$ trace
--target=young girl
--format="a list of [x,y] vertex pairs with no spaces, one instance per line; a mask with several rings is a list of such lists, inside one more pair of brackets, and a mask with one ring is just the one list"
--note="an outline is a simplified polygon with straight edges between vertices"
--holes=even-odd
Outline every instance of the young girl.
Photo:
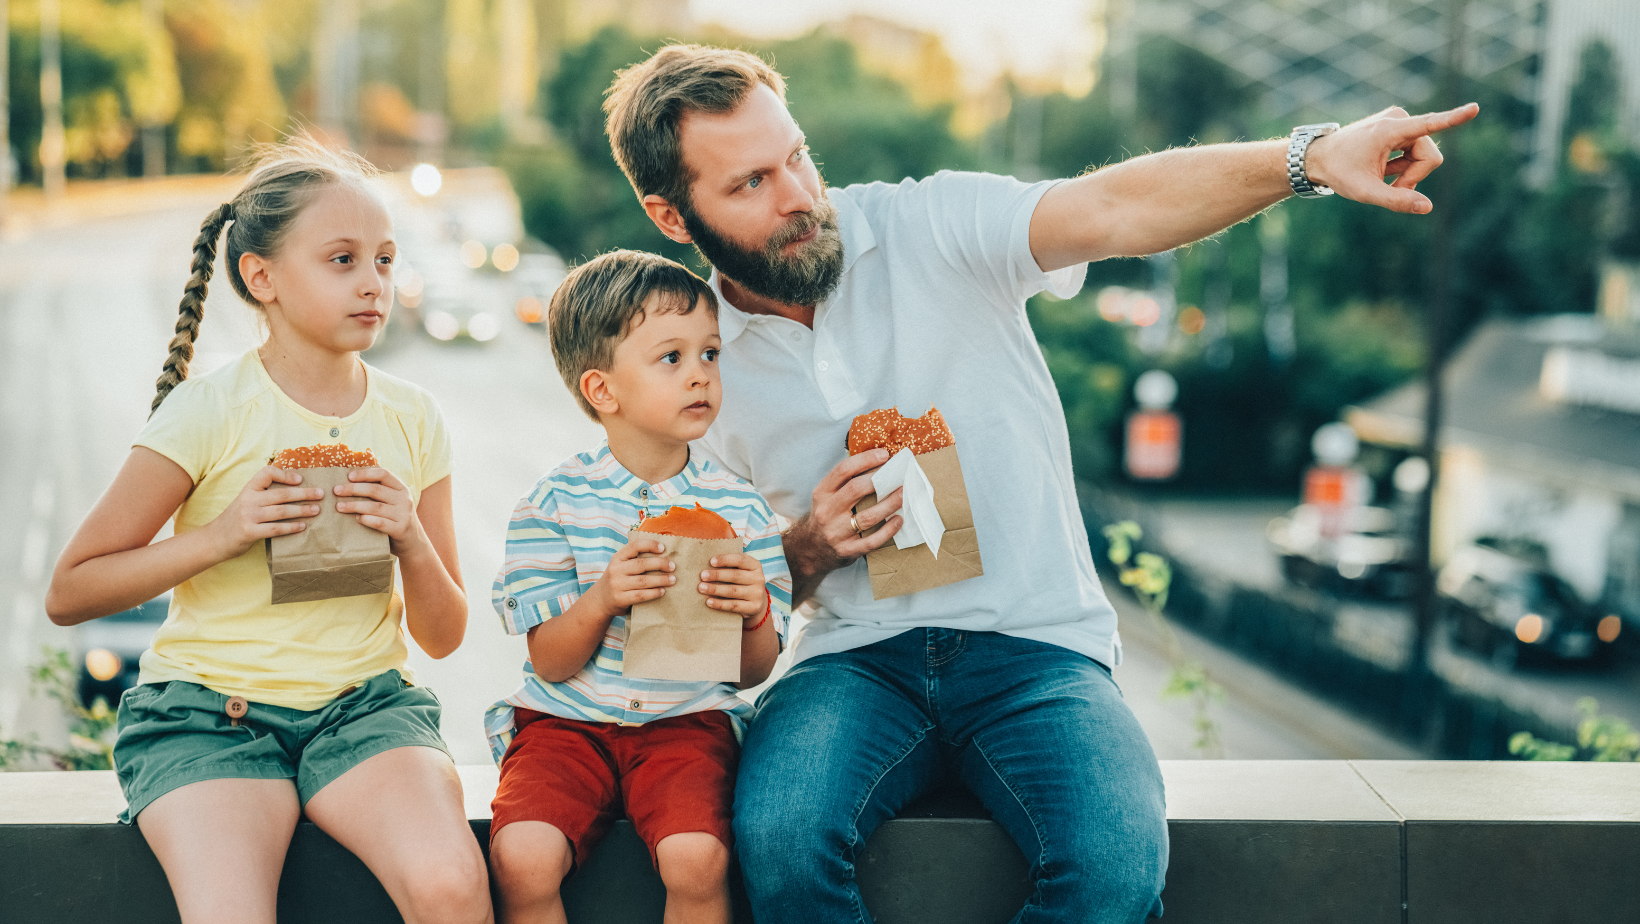
[[[388,214],[366,185],[367,165],[301,141],[269,153],[232,201],[216,209],[201,227],[176,329],[149,420],[115,480],[68,544],[56,567],[45,606],[55,624],[72,625],[123,610],[175,587],[169,617],[142,658],[140,683],[121,698],[114,761],[129,807],[120,820],[137,824],[166,871],[184,922],[273,922],[283,859],[299,818],[304,814],[369,866],[408,922],[491,921],[485,862],[465,817],[460,784],[439,732],[439,701],[410,680],[401,623],[431,657],[445,657],[461,643],[467,618],[452,522],[449,437],[437,408],[423,390],[364,365],[359,356],[381,334],[391,307],[395,248]],[[388,536],[403,579],[402,592],[273,605],[263,540],[300,531],[325,503]],[[186,379],[217,247],[226,227],[226,270],[236,293],[264,317],[268,335],[261,347],[201,379]],[[340,443],[373,452],[381,467],[354,470],[331,498],[303,484],[302,473],[266,464],[281,449]],[[174,513],[175,536],[149,544]]]

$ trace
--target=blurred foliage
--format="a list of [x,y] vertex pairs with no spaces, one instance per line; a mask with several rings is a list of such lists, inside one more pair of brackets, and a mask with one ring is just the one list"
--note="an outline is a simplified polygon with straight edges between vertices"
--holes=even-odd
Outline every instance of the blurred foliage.
[[112,770],[112,756],[117,714],[102,697],[97,697],[89,708],[83,705],[78,692],[78,674],[67,651],[47,647],[42,650],[42,660],[28,670],[31,695],[43,696],[56,702],[68,719],[68,747],[56,748],[42,745],[33,737],[19,740],[0,737],[0,771],[39,769],[38,764],[44,762],[60,770]]
[[[142,20],[140,0],[112,3],[95,0],[61,0],[61,51],[66,153],[80,175],[122,174],[140,124],[167,124],[177,117],[182,97],[177,51],[168,33],[147,31]],[[40,24],[38,3],[9,3],[9,131],[15,151],[38,151],[43,119],[40,97]],[[20,181],[39,182],[38,164],[34,157],[19,157]]]
[[1539,739],[1524,730],[1511,736],[1508,744],[1509,752],[1526,760],[1539,761],[1560,761],[1581,760],[1601,762],[1640,762],[1640,734],[1626,720],[1600,713],[1598,701],[1591,697],[1582,697],[1575,704],[1582,716],[1577,729],[1575,745]]
[[[504,146],[497,156],[520,191],[526,229],[574,261],[620,246],[651,250],[702,267],[691,248],[669,241],[652,226],[615,162],[604,132],[603,99],[615,71],[645,60],[659,42],[610,25],[585,42],[565,49],[541,95],[545,116],[555,131],[553,142],[532,147]],[[888,77],[866,71],[851,44],[835,36],[817,32],[799,39],[748,48],[770,58],[788,80],[790,111],[803,128],[827,181],[836,185],[923,176],[943,168],[963,169],[977,166],[973,149],[953,137],[949,104],[918,107],[906,87]]]
[[1134,593],[1162,640],[1171,670],[1162,694],[1163,698],[1181,698],[1190,700],[1193,712],[1193,727],[1198,735],[1193,746],[1204,757],[1223,758],[1224,752],[1217,725],[1211,714],[1212,703],[1224,700],[1224,690],[1210,675],[1202,663],[1187,656],[1176,633],[1164,615],[1172,578],[1172,569],[1163,557],[1151,552],[1137,551],[1144,532],[1137,522],[1125,520],[1105,526],[1103,533],[1107,541],[1107,559],[1117,568],[1120,582]]

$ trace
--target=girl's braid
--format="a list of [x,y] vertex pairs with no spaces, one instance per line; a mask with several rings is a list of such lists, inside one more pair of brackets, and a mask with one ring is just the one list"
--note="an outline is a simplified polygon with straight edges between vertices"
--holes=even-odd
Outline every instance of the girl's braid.
[[217,207],[204,222],[194,243],[191,270],[179,308],[179,316],[162,373],[156,383],[156,395],[151,406],[151,415],[174,388],[186,379],[203,315],[203,309],[220,239],[225,227],[234,217],[234,204],[230,202]]

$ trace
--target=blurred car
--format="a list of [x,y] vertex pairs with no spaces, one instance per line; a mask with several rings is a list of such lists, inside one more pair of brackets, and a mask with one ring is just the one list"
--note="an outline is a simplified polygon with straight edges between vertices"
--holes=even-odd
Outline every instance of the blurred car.
[[1550,571],[1543,554],[1495,540],[1483,539],[1455,551],[1436,579],[1438,599],[1456,644],[1487,654],[1500,664],[1511,665],[1523,654],[1540,653],[1564,660],[1586,660],[1602,655],[1621,632],[1621,619],[1584,602],[1568,583]]
[[122,693],[137,682],[139,658],[150,645],[155,632],[168,614],[171,596],[167,593],[136,607],[82,624],[77,630],[74,661],[78,664],[78,690],[81,701],[88,707],[100,696],[112,707],[117,704]]
[[521,255],[517,267],[512,273],[512,281],[517,296],[514,311],[518,319],[527,325],[545,325],[546,309],[557,289],[567,275],[567,269],[563,260],[555,252],[527,252]]
[[[1286,516],[1272,519],[1266,527],[1266,537],[1280,560],[1283,577],[1295,584],[1336,592],[1364,594],[1389,599],[1401,599],[1411,594],[1416,577],[1412,564],[1410,543],[1399,533],[1395,513],[1382,507],[1360,506],[1331,511],[1305,503],[1293,508]],[[1338,523],[1328,524],[1327,517],[1338,517]]]
[[463,341],[484,343],[494,339],[501,333],[503,316],[509,307],[497,284],[475,275],[461,281],[461,285],[437,286],[430,283],[419,307],[420,320],[425,333],[434,339],[443,342]]

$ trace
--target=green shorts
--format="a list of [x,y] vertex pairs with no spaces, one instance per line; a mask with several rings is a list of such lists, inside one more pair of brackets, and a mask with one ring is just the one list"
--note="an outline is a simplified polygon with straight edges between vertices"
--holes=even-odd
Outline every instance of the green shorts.
[[210,779],[292,779],[303,806],[327,784],[372,756],[402,746],[428,746],[449,753],[439,731],[441,705],[429,689],[410,685],[398,672],[388,670],[313,712],[250,702],[248,713],[235,726],[224,709],[229,697],[196,684],[179,681],[140,685],[125,692],[120,702],[113,761],[128,807],[118,820],[129,825],[155,799],[185,785]]

